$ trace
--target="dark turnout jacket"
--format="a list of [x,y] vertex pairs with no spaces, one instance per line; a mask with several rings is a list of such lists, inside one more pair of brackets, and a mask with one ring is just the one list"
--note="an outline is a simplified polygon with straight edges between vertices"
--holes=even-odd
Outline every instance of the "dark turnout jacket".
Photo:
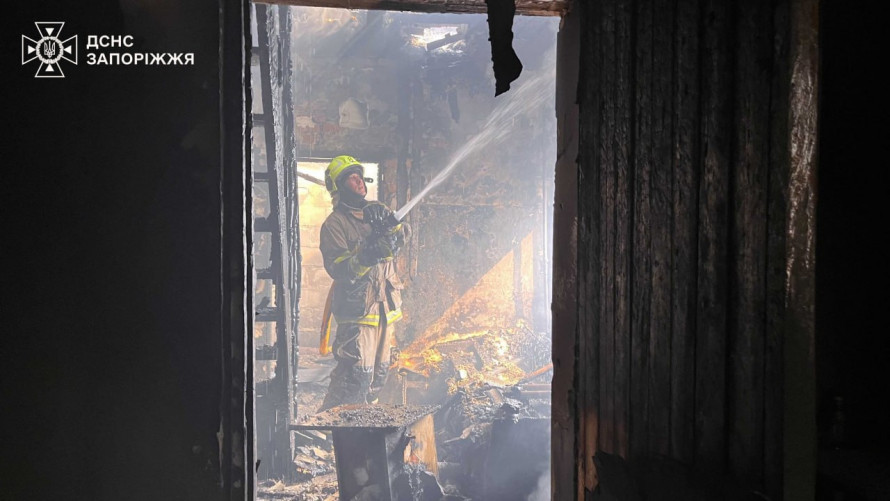
[[320,246],[326,271],[334,280],[331,311],[338,324],[354,323],[377,326],[379,319],[378,309],[373,308],[376,304],[384,303],[388,323],[393,323],[401,318],[401,294],[402,284],[396,272],[393,260],[384,261],[369,267],[361,266],[357,255],[360,243],[368,238],[372,232],[370,225],[362,221],[362,210],[352,210],[342,203],[337,205],[322,225],[320,233]]

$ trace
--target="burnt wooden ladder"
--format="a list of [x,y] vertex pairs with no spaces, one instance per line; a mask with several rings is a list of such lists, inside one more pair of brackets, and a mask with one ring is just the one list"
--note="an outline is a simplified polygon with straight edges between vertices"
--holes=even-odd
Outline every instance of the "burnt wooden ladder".
[[[255,14],[252,18],[253,42],[251,61],[253,111],[251,132],[254,136],[253,161],[253,189],[255,194],[268,192],[268,210],[265,217],[254,217],[254,259],[269,249],[268,267],[263,263],[257,265],[255,279],[257,288],[275,292],[256,305],[255,318],[258,328],[271,328],[274,323],[275,343],[256,346],[254,362],[275,360],[274,377],[255,384],[257,478],[292,480],[296,472],[293,457],[293,437],[288,427],[294,422],[297,411],[295,398],[297,379],[298,346],[296,340],[300,286],[299,221],[290,75],[291,65],[289,53],[291,23],[286,6],[253,4]],[[257,148],[258,139],[264,139],[264,148]]]

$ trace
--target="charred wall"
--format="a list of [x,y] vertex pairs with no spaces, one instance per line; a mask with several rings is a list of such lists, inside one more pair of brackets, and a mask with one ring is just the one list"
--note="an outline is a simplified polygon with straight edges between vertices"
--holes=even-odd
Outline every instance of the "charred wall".
[[[690,483],[720,485],[713,497],[757,491],[778,499],[783,490],[784,429],[788,419],[804,419],[796,431],[804,469],[812,468],[811,418],[812,350],[812,270],[814,105],[813,17],[796,18],[796,42],[792,45],[792,14],[809,13],[807,5],[770,1],[744,3],[715,1],[645,2],[619,0],[579,4],[577,13],[580,32],[577,258],[577,335],[572,390],[563,401],[561,385],[554,388],[554,443],[575,432],[577,496],[597,485],[592,458],[595,449],[605,458],[616,454],[636,464],[658,461],[692,474]],[[575,431],[569,433],[557,407],[575,409]],[[795,89],[790,85],[792,61],[802,80]],[[608,466],[598,479],[609,490]],[[650,472],[643,483],[657,484],[657,473]],[[796,397],[783,400],[785,382]],[[683,497],[676,483],[671,491]]]
[[[531,235],[535,262],[541,262],[546,242],[544,215],[551,195],[553,140],[555,129],[551,106],[544,104],[535,109],[521,110],[509,125],[509,133],[500,141],[481,145],[455,167],[454,173],[420,203],[408,219],[417,233],[410,266],[410,286],[405,290],[407,323],[405,336],[409,339],[419,337],[457,301],[480,281],[503,258],[513,252],[520,252],[522,240]],[[447,166],[456,152],[483,130],[490,113],[512,96],[493,97],[493,82],[476,59],[476,67],[448,75],[444,69],[430,67],[425,70],[413,102],[415,121],[412,164],[409,176],[409,196],[416,194],[441,170]],[[468,319],[479,311],[460,312],[450,328],[468,330],[509,326],[482,325]],[[518,85],[552,71],[552,60],[526,70]],[[521,295],[543,290],[546,282],[539,272],[524,291],[514,291]],[[543,30],[536,33],[528,30],[525,36],[534,37],[544,46],[554,40],[553,31]],[[453,100],[459,105],[460,117],[452,115],[447,92],[449,87],[455,88]],[[534,311],[539,312],[547,307],[539,296]],[[511,324],[524,315],[519,313],[506,321]],[[513,283],[497,284],[513,290]]]
[[[294,23],[292,56],[294,60],[294,113],[299,154],[304,157],[332,156],[350,154],[361,160],[380,162],[394,157],[398,140],[396,135],[397,113],[399,98],[394,77],[396,63],[403,48],[400,29],[386,20],[386,14],[379,11],[352,11],[344,9],[330,9],[291,7],[290,12]],[[349,117],[343,114],[353,102]]]

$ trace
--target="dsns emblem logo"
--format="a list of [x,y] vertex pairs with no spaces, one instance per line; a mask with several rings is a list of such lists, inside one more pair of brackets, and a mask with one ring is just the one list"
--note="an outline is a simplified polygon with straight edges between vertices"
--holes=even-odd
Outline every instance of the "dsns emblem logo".
[[34,78],[63,78],[64,74],[60,62],[64,60],[77,65],[77,35],[73,36],[65,40],[59,39],[65,22],[35,22],[39,36],[36,41],[22,34],[22,65],[26,64],[37,59],[40,63]]

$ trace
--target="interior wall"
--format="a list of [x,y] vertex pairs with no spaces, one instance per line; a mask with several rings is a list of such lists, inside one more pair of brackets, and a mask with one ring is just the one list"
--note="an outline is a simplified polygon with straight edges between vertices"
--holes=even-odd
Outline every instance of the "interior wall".
[[779,388],[765,383],[781,379],[781,322],[786,159],[769,149],[772,118],[786,111],[773,92],[782,56],[772,51],[784,42],[769,29],[778,13],[770,1],[736,8],[729,2],[662,4],[600,1],[590,15],[587,45],[602,47],[601,57],[585,63],[581,81],[590,82],[580,97],[582,190],[591,193],[580,203],[579,254],[581,272],[592,278],[580,286],[579,301],[588,306],[580,312],[581,351],[591,355],[584,367],[599,386],[584,389],[599,410],[598,445],[601,450],[631,458],[665,455],[686,463],[728,471],[760,491],[777,492],[776,478],[766,490],[763,464],[779,465],[781,417]]
[[[679,499],[691,489],[710,489],[715,497],[755,491],[782,497],[785,418],[804,419],[798,446],[806,457],[807,412],[813,402],[806,354],[812,352],[812,252],[813,162],[811,158],[815,104],[810,35],[813,18],[797,18],[799,87],[797,109],[790,105],[791,20],[788,3],[769,1],[741,4],[720,1],[640,2],[619,0],[579,4],[580,46],[594,48],[580,53],[577,251],[577,342],[571,392],[554,387],[554,420],[559,406],[574,410],[578,498],[599,485],[612,492],[621,481],[609,459],[613,454],[627,459],[642,488],[670,488]],[[787,405],[782,388],[790,371],[796,394],[797,407]],[[792,163],[792,130],[802,138]],[[554,456],[566,456],[559,448],[554,427]],[[786,336],[793,344],[794,357],[788,359]],[[571,263],[562,262],[563,270],[572,279]],[[805,458],[802,469],[811,468],[814,460]],[[556,378],[569,377],[557,367]],[[594,452],[603,457],[593,465]]]

